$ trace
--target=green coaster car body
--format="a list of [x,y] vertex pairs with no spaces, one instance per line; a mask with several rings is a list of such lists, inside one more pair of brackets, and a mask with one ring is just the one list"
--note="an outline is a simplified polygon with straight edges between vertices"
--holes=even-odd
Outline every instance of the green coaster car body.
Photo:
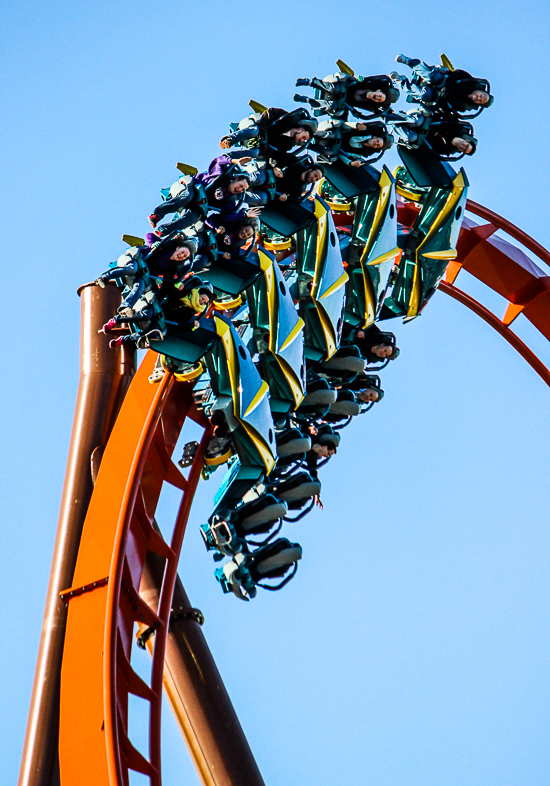
[[[456,257],[456,247],[467,199],[468,181],[464,170],[460,169],[459,174],[455,173],[450,186],[438,185],[419,187],[406,170],[400,172],[398,179],[398,192],[421,204],[421,209],[410,232],[401,236],[400,243],[403,248],[403,254],[395,281],[390,296],[386,297],[380,319],[402,316],[407,321],[416,317],[436,290],[450,260]],[[448,163],[445,167],[448,172],[451,168]]]
[[263,274],[247,292],[250,319],[255,346],[259,354],[262,374],[268,383],[270,390],[270,403],[272,411],[288,412],[299,406],[305,394],[305,369],[303,329],[305,324],[298,314],[288,285],[279,266],[271,255],[261,249],[261,256],[271,259],[272,264],[264,266]]
[[395,181],[388,169],[384,167],[381,173],[371,168],[372,172],[377,175],[376,189],[359,195],[354,199],[355,213],[347,250],[347,271],[349,278],[346,288],[346,305],[344,313],[344,320],[354,327],[368,327],[377,319],[383,304],[392,270],[401,253],[397,243],[397,221]]
[[277,459],[274,427],[269,402],[269,388],[266,382],[262,380],[242,339],[231,322],[216,316],[214,320],[217,333],[220,339],[206,357],[206,361],[212,388],[216,401],[212,411],[218,410],[222,412],[231,432],[231,437],[239,457],[241,466],[252,471],[252,476],[257,479],[270,472]]
[[330,209],[327,203],[318,196],[315,199],[315,223],[301,232],[297,239],[297,281],[301,315],[305,323],[305,355],[315,360],[327,360],[338,350],[343,321],[342,317],[345,295],[345,288],[348,277],[344,267],[336,230]]

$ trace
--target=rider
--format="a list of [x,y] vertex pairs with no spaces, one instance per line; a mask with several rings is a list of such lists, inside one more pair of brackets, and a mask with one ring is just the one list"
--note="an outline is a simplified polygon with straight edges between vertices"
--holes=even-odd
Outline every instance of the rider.
[[390,333],[386,333],[380,330],[377,325],[373,324],[369,328],[352,330],[346,338],[346,343],[350,343],[357,346],[363,358],[370,364],[375,363],[385,359],[394,360],[399,356],[399,350],[395,344],[395,336]]
[[303,109],[299,109],[289,112],[281,108],[271,107],[263,112],[257,120],[252,115],[247,126],[224,136],[220,142],[220,147],[229,148],[239,143],[246,142],[248,147],[257,147],[261,157],[274,160],[279,166],[283,166],[306,148],[312,139],[317,127],[317,121],[313,118]]
[[[192,199],[197,195],[197,185],[202,186],[206,195],[208,206],[222,212],[236,212],[244,202],[244,192],[249,188],[249,176],[239,167],[239,160],[226,155],[222,155],[214,159],[210,164],[208,170],[195,176],[189,184],[184,186],[179,194],[157,206],[149,218],[151,225],[155,228],[160,220],[167,214],[177,212],[177,217],[170,222],[159,227],[158,234],[166,234],[175,229],[183,229],[189,227],[199,219],[201,214],[193,209]],[[186,178],[181,178],[178,182],[182,182]]]
[[285,201],[289,198],[296,201],[304,201],[311,193],[316,183],[324,177],[324,169],[319,165],[314,162],[311,158],[307,157],[302,159],[282,169],[276,169],[275,174],[277,178],[276,182],[277,198],[281,201]]
[[314,99],[296,94],[293,100],[304,103],[308,103],[316,110],[315,115],[327,114],[346,121],[348,113],[358,117],[365,117],[358,110],[369,112],[369,117],[383,115],[399,97],[399,91],[393,86],[389,76],[381,75],[367,77],[353,76],[343,73],[337,73],[326,77],[322,80],[316,78],[312,79],[300,79],[296,80],[296,86],[311,86],[318,92]]
[[472,126],[468,123],[456,120],[444,120],[432,122],[426,136],[426,140],[432,148],[440,157],[447,158],[451,156],[464,155],[473,155],[477,147],[477,140],[474,136]]
[[493,103],[493,98],[490,93],[490,86],[487,80],[473,77],[469,72],[461,69],[452,70],[442,66],[430,66],[418,59],[412,59],[402,55],[397,55],[396,61],[407,65],[412,68],[413,75],[410,81],[394,72],[390,75],[397,81],[406,84],[413,84],[422,91],[418,96],[411,94],[407,97],[407,102],[419,102],[427,106],[433,106],[442,111],[446,110],[457,114],[474,111],[478,113]]
[[353,166],[361,166],[366,163],[368,158],[378,154],[378,157],[393,144],[393,138],[388,132],[384,123],[345,123],[335,120],[328,120],[322,122],[316,135],[313,149],[324,159],[334,163],[338,159],[347,164]]

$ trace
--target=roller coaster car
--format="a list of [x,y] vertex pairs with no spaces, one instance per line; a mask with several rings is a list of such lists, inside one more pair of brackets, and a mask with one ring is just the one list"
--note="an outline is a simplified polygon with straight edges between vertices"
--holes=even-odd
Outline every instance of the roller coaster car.
[[261,218],[261,223],[274,233],[288,238],[303,230],[315,222],[315,215],[307,206],[300,202],[289,198],[287,201],[283,201],[275,200],[269,203],[262,209]]
[[[215,571],[216,578],[220,582],[224,593],[233,592],[238,598],[247,601],[256,596],[258,586],[270,590],[278,590],[287,584],[296,574],[298,563],[302,556],[302,550],[300,545],[289,541],[285,538],[280,538],[275,541],[260,548],[250,554],[239,553],[229,562]],[[264,580],[282,578],[278,585],[261,584]]]
[[[454,175],[451,185],[446,188],[435,184],[428,189],[416,189],[420,192],[415,198],[423,204],[410,232],[401,236],[400,241],[403,247],[403,255],[390,297],[386,297],[380,316],[381,319],[404,316],[406,321],[416,317],[436,290],[448,264],[457,255],[456,247],[467,199],[468,180],[462,167],[458,174]],[[398,182],[402,182],[409,187],[405,190],[407,198],[411,198],[410,183],[405,174],[404,178],[398,177]],[[401,192],[400,185],[397,193]]]
[[361,413],[361,406],[353,392],[348,390],[337,390],[337,399],[330,407],[328,412],[324,417],[324,421],[332,426],[336,429],[340,429],[347,425],[353,418]]
[[234,296],[238,295],[257,280],[273,262],[273,258],[260,248],[258,253],[252,252],[246,256],[241,258],[226,260],[222,254],[218,254],[216,260],[209,263],[207,274],[208,281],[218,290]]
[[274,481],[287,475],[302,465],[306,458],[306,454],[311,448],[311,439],[296,428],[288,428],[276,435],[278,459],[275,467],[270,475],[270,480]]
[[321,485],[319,480],[315,479],[305,470],[300,470],[289,477],[267,485],[266,489],[278,499],[286,504],[289,510],[297,510],[301,511],[298,515],[292,518],[285,516],[283,520],[293,522],[303,518],[312,508],[315,502],[315,498],[319,496],[321,491]]
[[157,340],[153,339],[149,341],[150,348],[163,355],[185,363],[195,363],[199,360],[215,346],[219,340],[219,335],[216,330],[216,326],[214,320],[204,317],[198,317],[200,327],[196,329],[185,328],[166,320],[166,333],[163,340]]
[[336,384],[341,384],[354,378],[365,369],[366,363],[357,346],[349,344],[350,345],[342,345],[330,359],[321,363],[310,363],[309,365],[315,372],[332,381]]
[[[263,545],[274,537],[280,530],[288,509],[286,503],[278,500],[271,494],[262,494],[261,496],[249,502],[240,505],[227,513],[226,517],[221,517],[219,513],[214,514],[209,522],[200,528],[207,550],[215,550],[214,560],[218,561],[225,556],[232,556],[242,551],[248,551],[248,545]],[[250,536],[265,535],[269,535],[261,544],[245,539]]]
[[287,283],[274,257],[263,250],[259,250],[262,257],[271,260],[271,265],[265,265],[262,274],[247,293],[250,318],[255,344],[260,357],[262,375],[270,386],[270,404],[272,411],[285,413],[295,409],[302,402],[305,391],[305,367],[303,333],[304,322],[298,315]]
[[449,163],[442,160],[425,141],[419,148],[409,148],[401,144],[397,145],[398,153],[406,169],[409,176],[417,187],[424,188],[430,188],[436,186],[443,188],[452,188],[453,182],[456,177],[456,172]]
[[352,326],[367,327],[376,320],[381,310],[392,270],[401,253],[397,240],[397,221],[395,181],[388,169],[384,167],[381,173],[374,171],[378,177],[376,191],[358,196],[356,200],[355,214],[347,251],[347,271],[349,278],[346,288],[346,302],[344,314],[345,321]]
[[230,520],[238,537],[245,538],[249,535],[265,534],[271,531],[276,522],[281,521],[286,515],[288,508],[285,502],[278,499],[273,495],[264,493],[259,497],[243,504],[234,509],[230,515]]
[[[245,472],[247,480],[257,479],[270,472],[274,465],[277,457],[275,443],[274,427],[269,404],[269,389],[258,373],[248,350],[234,326],[229,320],[215,316],[214,321],[217,334],[220,340],[206,356],[206,362],[210,377],[213,394],[216,400],[210,415],[217,411],[222,415],[231,433],[231,438],[239,457],[241,469]],[[243,471],[240,476],[244,479]]]
[[324,164],[325,179],[330,183],[334,190],[348,199],[359,196],[363,194],[378,193],[380,174],[376,169],[368,165],[357,167],[351,167],[339,161],[331,164]]
[[345,295],[345,286],[349,276],[345,271],[335,226],[329,207],[325,201],[316,195],[314,204],[316,223],[299,234],[297,240],[297,251],[296,255],[298,292],[300,303],[300,313],[305,323],[305,351],[306,357],[316,361],[327,360],[338,350],[343,322],[343,311]]
[[322,418],[328,411],[330,407],[337,399],[337,393],[330,385],[328,381],[315,375],[308,378],[307,385],[306,394],[300,406],[296,411],[295,416],[298,420],[303,421],[314,420]]

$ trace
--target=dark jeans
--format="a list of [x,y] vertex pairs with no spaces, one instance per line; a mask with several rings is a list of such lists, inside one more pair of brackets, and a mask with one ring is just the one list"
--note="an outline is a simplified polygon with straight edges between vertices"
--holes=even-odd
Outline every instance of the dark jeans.
[[161,203],[154,209],[153,214],[161,218],[163,218],[170,213],[179,212],[190,203],[195,195],[195,190],[192,186],[189,188],[184,190],[176,196]]
[[121,304],[121,307],[132,307],[142,294],[145,288],[145,280],[141,277],[136,277],[138,270],[138,262],[133,260],[128,262],[123,266],[118,266],[110,269],[101,275],[101,279],[108,281],[120,278],[135,277],[132,286],[127,285],[125,292],[126,292],[124,299]]

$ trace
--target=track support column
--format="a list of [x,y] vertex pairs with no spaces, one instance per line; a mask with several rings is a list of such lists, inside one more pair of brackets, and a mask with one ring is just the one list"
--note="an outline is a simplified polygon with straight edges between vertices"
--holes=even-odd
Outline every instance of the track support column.
[[60,592],[71,586],[82,528],[103,450],[135,370],[135,350],[126,348],[109,349],[107,337],[97,332],[116,311],[120,301],[120,291],[113,285],[108,285],[103,289],[93,284],[86,284],[78,290],[81,300],[80,377],[71,438],[41,635],[18,786],[59,786],[58,760],[59,688],[67,609],[59,597]]

